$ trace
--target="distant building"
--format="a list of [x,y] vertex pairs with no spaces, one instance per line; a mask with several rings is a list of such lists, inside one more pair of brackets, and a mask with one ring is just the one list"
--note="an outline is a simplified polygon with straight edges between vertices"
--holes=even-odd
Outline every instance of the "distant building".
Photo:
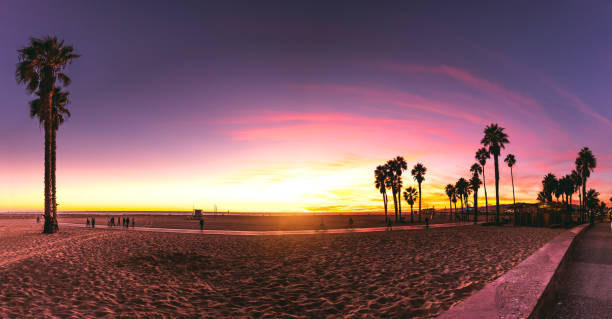
[[201,218],[202,216],[202,210],[200,209],[194,209],[194,212],[193,217],[197,218]]

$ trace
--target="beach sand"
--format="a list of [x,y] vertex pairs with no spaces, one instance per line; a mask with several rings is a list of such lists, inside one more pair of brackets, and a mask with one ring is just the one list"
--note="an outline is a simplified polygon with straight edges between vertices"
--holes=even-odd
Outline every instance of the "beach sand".
[[[370,227],[386,227],[384,215],[352,215],[348,214],[336,215],[289,215],[253,216],[236,214],[221,216],[204,216],[205,229],[245,230],[254,231],[300,230],[321,229],[322,221],[326,229],[349,228],[349,218],[353,219],[355,228]],[[136,218],[136,226],[159,228],[199,229],[199,221],[188,216],[164,215],[160,214],[152,215],[130,215],[125,216]],[[59,222],[84,224],[88,215],[59,215]],[[437,214],[430,223],[445,223],[457,221],[449,221],[448,215]],[[106,224],[111,215],[96,215],[97,224]],[[420,225],[425,224],[424,215],[420,223],[415,215],[415,223],[394,223],[394,225]],[[480,216],[479,220],[484,222],[484,216]],[[493,217],[489,216],[491,222]]]
[[41,225],[32,224],[32,220],[2,220],[0,226],[0,317],[122,317],[126,318],[173,317],[199,318],[240,317],[424,317],[435,316],[507,271],[563,230],[539,228],[467,226],[454,228],[370,233],[276,236],[230,236],[139,232],[130,230],[97,230],[63,227],[58,235],[40,235]]

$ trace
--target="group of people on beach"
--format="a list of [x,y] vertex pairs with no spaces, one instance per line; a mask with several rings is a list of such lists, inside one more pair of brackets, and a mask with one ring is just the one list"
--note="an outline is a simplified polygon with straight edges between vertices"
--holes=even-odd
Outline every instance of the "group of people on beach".
[[114,227],[115,226],[119,226],[121,220],[122,227],[129,228],[130,226],[130,221],[132,227],[135,227],[135,218],[133,217],[132,216],[131,221],[129,217],[121,217],[117,216],[116,224],[115,221],[115,217],[111,217],[108,222],[108,226]]
[[[108,226],[110,227],[119,226],[120,221],[122,222],[122,226],[126,228],[130,228],[130,221],[132,227],[135,227],[135,218],[133,217],[132,216],[131,221],[129,217],[125,217],[119,218],[121,217],[117,216],[116,224],[115,221],[115,217],[111,217],[108,221]],[[95,217],[91,217],[91,218],[87,217],[86,222],[86,227],[89,228],[95,228],[95,224],[96,222]]]

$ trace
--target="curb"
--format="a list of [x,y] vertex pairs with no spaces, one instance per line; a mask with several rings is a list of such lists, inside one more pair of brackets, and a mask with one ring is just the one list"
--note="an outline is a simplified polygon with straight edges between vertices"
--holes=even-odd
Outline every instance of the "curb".
[[584,233],[588,226],[588,224],[577,226],[557,236],[543,246],[517,266],[487,285],[482,289],[461,302],[455,305],[438,317],[442,319],[507,318],[543,318],[548,310],[553,306],[555,294],[566,271],[568,262],[576,242]]

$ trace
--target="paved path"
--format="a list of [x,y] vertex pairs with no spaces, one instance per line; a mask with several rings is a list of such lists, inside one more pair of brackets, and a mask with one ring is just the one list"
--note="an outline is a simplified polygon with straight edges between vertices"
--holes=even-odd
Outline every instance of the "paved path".
[[549,313],[548,318],[612,318],[612,230],[609,223],[601,223],[588,230],[578,242],[571,257],[566,278],[557,293],[554,309]]
[[[387,231],[386,227],[355,228],[343,229],[309,230],[270,231],[254,231],[232,230],[216,230],[178,229],[164,228],[146,227],[129,227],[129,230],[156,232],[173,233],[205,234],[212,235],[239,235],[243,236],[272,235],[302,235],[325,234],[353,233],[376,232]],[[473,222],[466,222],[462,223],[431,224],[428,228],[442,228],[474,225]],[[423,225],[413,225],[411,226],[393,226],[393,231],[402,230],[417,230],[427,228]],[[64,223],[60,223],[59,226],[81,227],[85,227],[85,224]],[[119,227],[111,227],[104,225],[96,225],[96,228],[123,230],[127,228]]]

